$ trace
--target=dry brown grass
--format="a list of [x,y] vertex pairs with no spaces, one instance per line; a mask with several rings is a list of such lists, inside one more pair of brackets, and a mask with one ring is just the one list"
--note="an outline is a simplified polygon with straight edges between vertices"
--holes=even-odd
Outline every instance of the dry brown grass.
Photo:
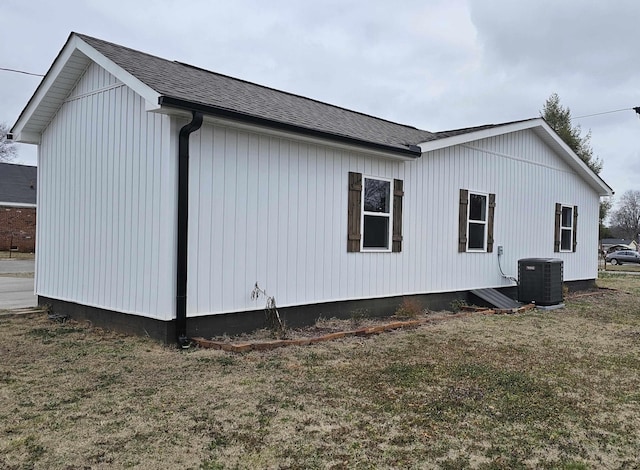
[[34,273],[0,273],[0,277],[9,277],[28,278],[34,278]]
[[73,323],[52,323],[45,317],[0,318],[0,468],[205,468],[484,468],[637,468],[640,434],[640,276],[605,275],[600,284],[623,290],[569,300],[565,310],[505,316],[474,316],[406,331],[398,331],[371,338],[350,338],[329,343],[236,355],[210,350],[178,351],[143,338],[132,338]]
[[613,265],[609,263],[607,263],[605,271],[611,271],[616,272],[614,271],[629,272],[640,272],[640,266],[638,265],[633,264]]
[[8,252],[10,251],[0,251],[0,259],[8,258],[23,259],[35,259],[35,254],[33,253],[10,252]]

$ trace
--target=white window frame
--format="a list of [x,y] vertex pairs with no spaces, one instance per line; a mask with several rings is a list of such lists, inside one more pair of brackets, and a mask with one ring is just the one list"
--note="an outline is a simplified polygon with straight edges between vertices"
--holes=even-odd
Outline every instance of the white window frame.
[[[381,252],[385,253],[392,252],[393,236],[393,211],[394,183],[393,179],[375,176],[363,175],[362,176],[361,203],[361,237],[360,248],[361,252]],[[389,183],[389,213],[365,211],[365,195],[366,181],[367,179],[383,181]],[[364,246],[365,234],[365,226],[364,224],[365,216],[385,217],[388,218],[387,248],[372,248]]]
[[[560,247],[559,251],[567,253],[573,252],[573,243],[574,235],[573,237],[574,227],[574,215],[575,207],[572,205],[567,205],[561,204],[560,213]],[[570,208],[571,212],[569,219],[569,225],[567,226],[563,225],[563,219],[562,215],[565,208]],[[569,234],[569,249],[563,249],[563,235],[567,230]]]
[[[489,200],[489,194],[483,192],[468,190],[467,209],[467,243],[466,252],[472,252],[485,253],[487,252],[488,236]],[[485,196],[485,221],[474,220],[470,220],[471,200],[472,195]],[[471,238],[470,224],[484,224],[483,248],[470,248],[469,245]]]

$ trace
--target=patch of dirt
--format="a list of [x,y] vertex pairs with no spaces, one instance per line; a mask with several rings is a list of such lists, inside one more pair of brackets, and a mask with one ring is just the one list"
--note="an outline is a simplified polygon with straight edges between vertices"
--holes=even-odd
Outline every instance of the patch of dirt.
[[254,343],[281,340],[291,340],[317,338],[335,333],[347,333],[375,327],[381,327],[398,323],[417,322],[421,324],[433,321],[438,321],[448,318],[457,318],[458,314],[448,311],[441,311],[435,312],[425,311],[418,315],[407,317],[392,316],[388,317],[368,317],[355,319],[321,318],[312,325],[296,328],[285,328],[284,335],[277,335],[277,333],[265,328],[233,336],[223,335],[210,338],[213,342],[234,343]]

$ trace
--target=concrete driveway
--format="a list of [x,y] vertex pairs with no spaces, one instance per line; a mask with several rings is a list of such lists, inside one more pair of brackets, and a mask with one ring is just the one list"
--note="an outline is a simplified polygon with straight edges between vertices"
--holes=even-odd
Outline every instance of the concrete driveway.
[[34,279],[30,277],[11,277],[10,274],[16,274],[33,273],[35,268],[34,260],[16,260],[12,259],[6,260],[0,260],[0,274],[4,274],[0,278],[0,310],[7,310],[17,308],[37,306],[37,298],[34,294]]

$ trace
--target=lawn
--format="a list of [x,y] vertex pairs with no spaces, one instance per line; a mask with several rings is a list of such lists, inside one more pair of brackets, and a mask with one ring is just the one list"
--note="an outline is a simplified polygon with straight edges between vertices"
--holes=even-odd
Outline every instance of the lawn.
[[4,251],[0,251],[0,259],[10,258],[19,259],[35,259],[35,254],[33,253],[24,253],[18,252]]
[[567,309],[511,315],[478,315],[368,338],[354,337],[316,345],[234,355],[220,351],[196,349],[181,352],[143,338],[128,337],[74,323],[58,324],[42,316],[0,319],[0,469],[162,468],[209,469],[236,468],[443,468],[515,469],[520,468],[638,468],[640,447],[640,276],[605,274],[599,285],[620,290],[567,300]]
[[609,263],[607,263],[606,267],[606,271],[613,271],[640,272],[640,266],[633,264],[613,265]]

